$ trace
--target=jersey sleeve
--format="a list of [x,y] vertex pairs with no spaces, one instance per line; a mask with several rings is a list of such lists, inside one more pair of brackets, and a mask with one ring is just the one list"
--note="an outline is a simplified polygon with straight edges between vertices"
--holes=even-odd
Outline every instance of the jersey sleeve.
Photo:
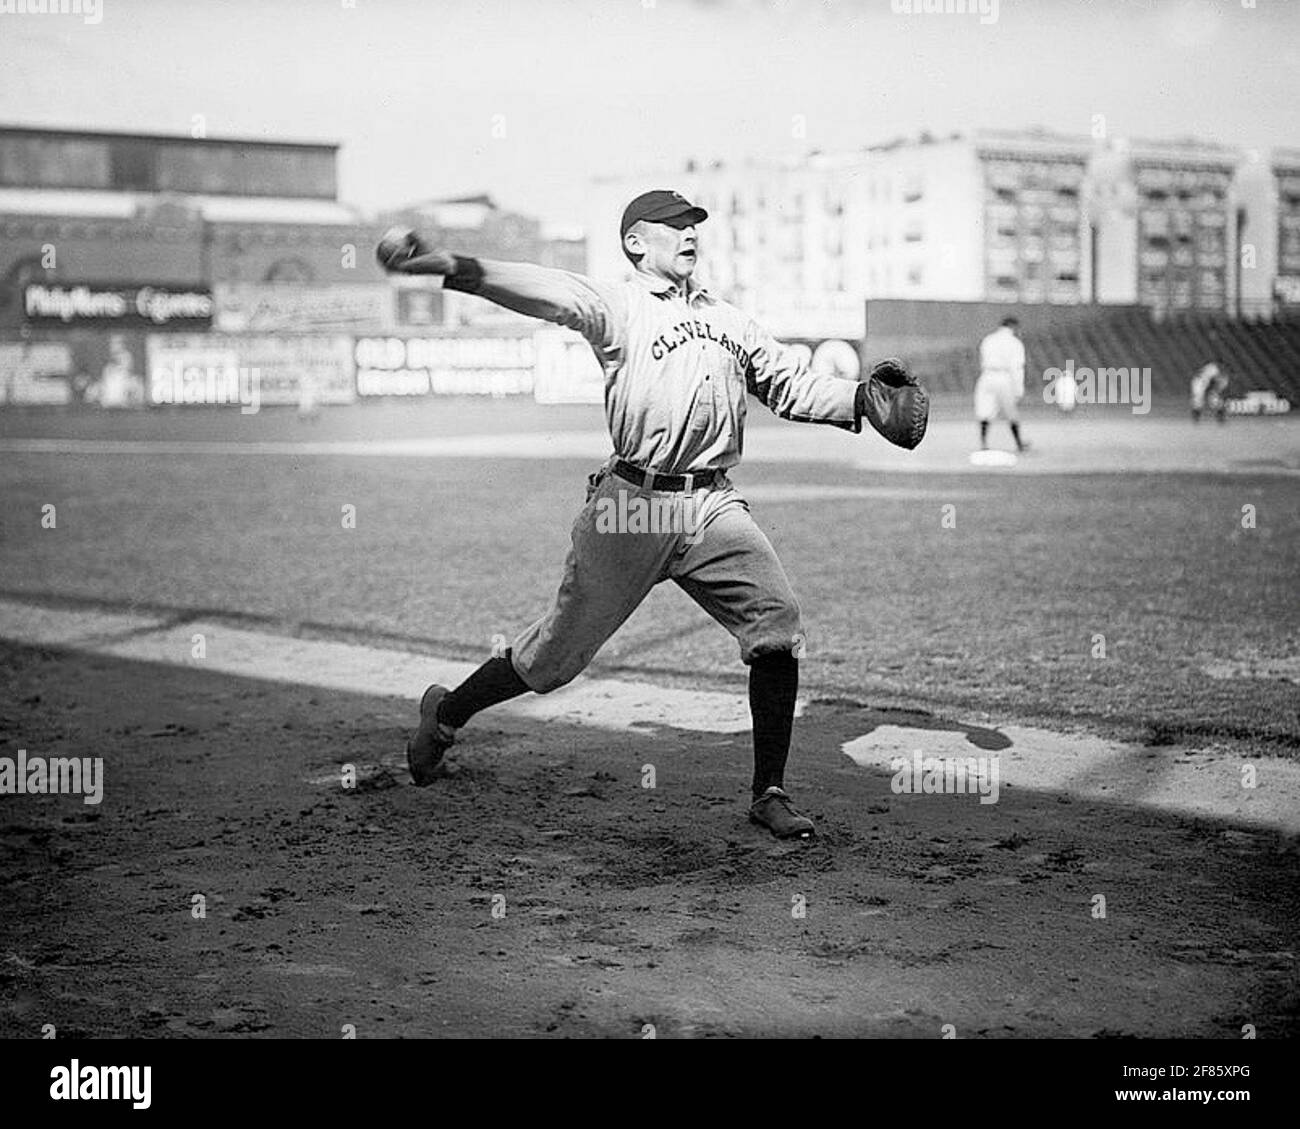
[[803,355],[775,340],[767,331],[750,318],[744,339],[750,356],[745,375],[748,391],[759,399],[778,417],[799,422],[827,424],[856,432],[862,429],[856,410],[857,381],[811,372]]
[[478,259],[483,274],[481,282],[474,293],[508,309],[575,330],[583,336],[598,353],[608,355],[622,349],[626,335],[627,303],[621,288],[594,282],[583,275],[532,264]]

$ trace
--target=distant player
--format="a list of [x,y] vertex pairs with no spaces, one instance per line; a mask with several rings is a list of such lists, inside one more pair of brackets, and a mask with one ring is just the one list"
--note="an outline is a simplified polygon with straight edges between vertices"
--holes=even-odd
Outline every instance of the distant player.
[[1219,372],[1217,364],[1211,362],[1206,364],[1192,376],[1190,383],[1190,401],[1192,421],[1198,424],[1205,407],[1207,394],[1211,381]]
[[89,402],[97,402],[103,408],[120,408],[139,407],[144,401],[143,377],[134,371],[134,358],[122,335],[112,333],[109,337],[109,360],[104,364],[98,381],[87,388],[85,398]]
[[1190,388],[1191,412],[1194,423],[1199,422],[1202,413],[1207,410],[1213,414],[1221,425],[1226,421],[1228,378],[1216,362],[1208,362],[1192,378]]
[[1075,374],[1072,370],[1062,372],[1054,383],[1053,398],[1059,409],[1067,413],[1074,410],[1077,400],[1077,386]]
[[[421,699],[419,728],[407,746],[408,765],[416,785],[430,785],[457,733],[478,711],[528,692],[547,693],[572,681],[656,585],[670,579],[734,636],[748,670],[754,758],[750,819],[780,838],[811,838],[814,822],[795,808],[784,787],[798,685],[798,657],[804,640],[800,609],[780,561],[726,472],[740,460],[747,394],[754,395],[779,417],[859,432],[864,418],[899,446],[914,447],[925,431],[926,397],[899,362],[881,362],[865,382],[810,372],[804,359],[776,342],[757,322],[694,282],[698,226],[708,215],[677,192],[658,190],[639,195],[625,208],[620,227],[621,249],[636,269],[632,281],[607,286],[577,274],[530,264],[473,259],[430,247],[410,230],[393,229],[379,242],[379,260],[389,271],[443,276],[445,288],[476,294],[517,312],[555,322],[579,332],[591,346],[604,371],[606,417],[616,453],[588,480],[587,503],[574,523],[562,581],[549,610],[455,689],[432,685]],[[599,518],[630,499],[690,520],[650,529],[609,529]],[[889,420],[902,424],[891,435]]]
[[1029,445],[1022,440],[1019,427],[1018,404],[1024,393],[1026,353],[1018,334],[1018,318],[1006,317],[998,329],[986,336],[980,344],[980,374],[974,389],[975,416],[979,424],[981,449],[987,449],[989,422],[1000,416],[1007,420],[1018,451],[1023,453]]

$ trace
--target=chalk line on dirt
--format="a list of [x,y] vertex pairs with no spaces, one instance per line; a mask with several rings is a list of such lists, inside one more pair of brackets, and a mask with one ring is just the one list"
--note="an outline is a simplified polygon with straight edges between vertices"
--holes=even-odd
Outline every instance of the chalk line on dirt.
[[[185,666],[204,671],[381,697],[418,700],[431,681],[454,686],[471,673],[478,664],[356,644],[280,636],[199,620],[178,624],[149,616],[47,608],[0,599],[0,637],[22,644],[55,646],[122,659]],[[747,697],[739,694],[666,688],[644,683],[581,677],[568,686],[545,696],[531,696],[498,706],[495,711],[524,719],[567,722],[621,730],[664,726],[725,734],[749,729]],[[196,635],[202,635],[202,658],[195,657]]]
[[[891,772],[893,759],[921,751],[924,757],[998,757],[1000,785],[1237,821],[1300,834],[1300,764],[1272,757],[1245,759],[1222,750],[1134,746],[1092,737],[1010,725],[998,731],[1010,744],[994,753],[975,746],[959,730],[881,725],[842,746],[844,752],[863,768]],[[430,681],[454,685],[472,672],[476,664],[353,643],[293,638],[202,620],[180,623],[154,615],[46,607],[0,599],[0,638],[27,645],[59,647],[119,659],[189,667],[207,672],[379,697],[394,697],[417,701]],[[546,696],[528,696],[496,707],[496,712],[521,719],[558,722],[621,731],[666,727],[706,733],[744,733],[750,726],[747,698],[741,694],[671,688],[643,682],[581,677],[567,687]],[[1257,786],[1243,787],[1243,767],[1253,765]]]
[[[923,758],[997,758],[1000,787],[1059,792],[1081,799],[1100,800],[1235,821],[1300,834],[1300,764],[1274,757],[1244,759],[1221,750],[1134,746],[1087,735],[1062,734],[1038,728],[1007,726],[998,730],[1011,744],[995,752],[974,746],[962,732],[881,725],[868,734],[843,744],[843,751],[860,766],[893,772],[901,757],[911,765],[918,750]],[[1243,765],[1253,765],[1254,787],[1243,787]],[[931,796],[900,793],[900,802],[935,798]],[[959,799],[979,803],[973,789]]]

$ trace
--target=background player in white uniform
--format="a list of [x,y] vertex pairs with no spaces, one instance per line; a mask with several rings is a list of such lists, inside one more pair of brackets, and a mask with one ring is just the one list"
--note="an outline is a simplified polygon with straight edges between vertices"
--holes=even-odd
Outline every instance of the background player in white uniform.
[[1018,400],[1023,397],[1026,356],[1024,347],[1018,336],[1018,319],[1007,316],[998,329],[984,337],[980,345],[980,373],[974,389],[975,416],[979,423],[981,448],[986,450],[989,422],[999,416],[1007,420],[1018,451],[1022,452],[1028,447],[1019,434]]
[[[750,818],[782,838],[812,836],[813,822],[795,810],[783,786],[798,685],[796,650],[803,640],[799,606],[776,554],[726,473],[741,457],[747,394],[755,395],[780,417],[860,431],[868,384],[809,372],[806,363],[739,310],[709,294],[692,280],[697,258],[696,227],[708,214],[675,192],[657,189],[630,202],[619,227],[625,254],[637,269],[632,281],[603,285],[576,274],[527,264],[470,259],[429,247],[410,231],[388,232],[378,252],[388,270],[444,276],[444,286],[480,295],[513,310],[571,327],[584,335],[605,370],[605,413],[616,453],[588,480],[587,503],[573,525],[563,579],[550,609],[517,636],[505,655],[492,658],[454,690],[432,685],[422,698],[420,726],[407,748],[408,762],[416,784],[430,784],[457,730],[481,709],[529,691],[548,693],[575,678],[656,584],[670,578],[735,637],[748,670],[754,753]],[[598,520],[622,495],[665,507],[680,520],[645,531],[611,531]]]
[[1193,377],[1190,386],[1191,410],[1193,422],[1199,422],[1202,412],[1208,408],[1216,416],[1220,423],[1226,422],[1226,397],[1229,380],[1216,362],[1207,362]]
[[1077,402],[1077,387],[1076,377],[1072,370],[1062,372],[1055,382],[1053,392],[1053,398],[1059,409],[1067,413],[1073,411]]

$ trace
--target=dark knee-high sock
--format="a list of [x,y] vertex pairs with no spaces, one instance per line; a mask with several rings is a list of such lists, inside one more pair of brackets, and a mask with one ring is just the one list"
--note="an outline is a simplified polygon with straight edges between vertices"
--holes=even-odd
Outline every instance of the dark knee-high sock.
[[1018,449],[1022,449],[1023,445],[1020,434],[1018,423],[1011,423],[1010,428],[1013,438]]
[[986,421],[980,421],[980,438],[981,446],[987,446],[988,422]]
[[469,676],[461,685],[448,693],[441,703],[438,712],[438,721],[455,728],[463,726],[473,715],[481,710],[525,693],[530,689],[515,671],[508,650],[505,655],[490,659]]
[[791,652],[784,651],[758,655],[751,663],[749,679],[749,697],[753,723],[754,769],[752,784],[753,795],[756,799],[770,786],[783,786],[785,765],[788,757],[799,677],[798,661]]

